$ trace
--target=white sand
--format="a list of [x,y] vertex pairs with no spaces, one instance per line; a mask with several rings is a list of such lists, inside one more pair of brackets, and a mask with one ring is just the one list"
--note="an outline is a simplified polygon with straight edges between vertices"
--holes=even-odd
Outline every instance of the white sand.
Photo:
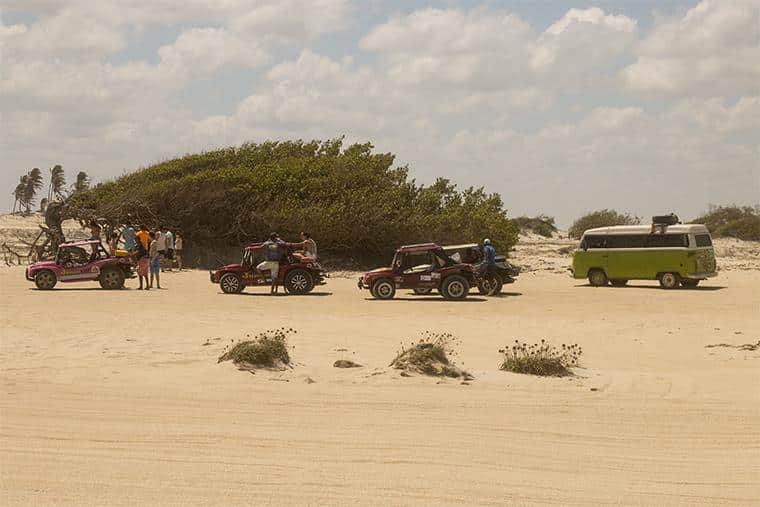
[[[372,301],[348,279],[333,279],[313,296],[267,297],[261,289],[238,296],[222,295],[202,271],[165,275],[166,291],[102,291],[95,284],[63,285],[51,293],[35,291],[18,268],[0,269],[0,504],[5,505],[368,505],[643,504],[757,505],[760,501],[760,352],[704,347],[716,343],[743,344],[760,340],[760,271],[727,271],[698,290],[663,291],[646,282],[626,288],[595,288],[546,270],[523,274],[503,298],[473,298],[461,303],[401,294],[395,302]],[[469,385],[421,377],[404,378],[387,367],[402,341],[409,342],[425,330],[453,332],[461,338],[460,360],[477,378]],[[516,338],[582,344],[585,354],[576,379],[546,379],[500,372],[498,349]],[[216,361],[225,344],[263,329],[294,326],[293,371],[250,374]],[[342,357],[361,363],[363,368],[340,370],[331,365]]]

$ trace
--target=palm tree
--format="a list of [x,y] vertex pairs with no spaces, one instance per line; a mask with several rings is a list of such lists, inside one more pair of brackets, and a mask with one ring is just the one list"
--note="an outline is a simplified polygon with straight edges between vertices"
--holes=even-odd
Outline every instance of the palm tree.
[[24,175],[20,177],[20,180],[13,193],[14,197],[14,202],[13,211],[15,214],[17,204],[19,205],[19,211],[24,204],[24,195],[27,184],[28,175]]
[[24,203],[26,207],[26,212],[29,213],[34,202],[38,190],[42,188],[43,184],[43,179],[42,174],[39,168],[34,168],[27,174],[26,185],[24,189]]
[[63,190],[66,184],[65,173],[61,165],[56,165],[50,169],[50,181],[48,195],[48,202],[54,199],[63,197]]
[[88,175],[84,171],[80,171],[77,175],[76,181],[73,186],[74,193],[80,192],[89,189],[90,183]]

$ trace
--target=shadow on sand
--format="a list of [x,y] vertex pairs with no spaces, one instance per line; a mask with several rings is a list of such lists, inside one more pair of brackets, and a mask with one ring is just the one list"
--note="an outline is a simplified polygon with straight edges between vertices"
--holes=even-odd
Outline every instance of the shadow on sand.
[[[620,287],[615,287],[611,286],[605,287],[595,287],[587,283],[587,284],[574,285],[576,287],[596,288],[614,290],[626,290],[647,289],[652,290],[652,289],[665,291],[668,289],[664,289],[657,285],[627,285]],[[680,287],[676,289],[670,289],[681,292],[687,291],[690,292],[696,292],[705,291],[705,292],[722,290],[728,287],[724,286],[699,286],[690,288]]]
[[[329,296],[334,294],[331,292],[312,292],[304,294],[291,294],[281,291],[276,294],[275,293],[274,297],[282,296],[293,297],[302,297],[325,296]],[[267,296],[265,297],[273,296],[270,292],[266,291],[267,292],[261,291],[263,292],[244,292],[237,294],[226,294],[222,292],[218,292],[218,294],[226,295],[231,296],[249,296],[258,297]]]
[[476,297],[471,297],[461,300],[447,300],[440,296],[415,296],[411,297],[394,297],[393,299],[383,300],[370,297],[365,297],[365,301],[389,302],[394,301],[403,301],[426,302],[446,302],[465,303],[469,302],[473,303],[486,301],[486,298]]

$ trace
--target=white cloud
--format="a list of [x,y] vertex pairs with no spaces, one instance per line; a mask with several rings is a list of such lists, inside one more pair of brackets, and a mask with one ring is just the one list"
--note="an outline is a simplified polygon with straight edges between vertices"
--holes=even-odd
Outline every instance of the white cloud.
[[[37,2],[37,22],[0,27],[0,113],[0,148],[11,167],[63,163],[105,177],[179,153],[267,138],[323,138],[346,134],[349,141],[372,141],[380,150],[395,152],[423,182],[443,175],[463,184],[485,185],[501,193],[514,211],[558,213],[562,222],[592,207],[615,207],[644,213],[674,209],[686,215],[697,213],[707,202],[751,202],[758,193],[760,99],[749,58],[757,52],[757,31],[746,22],[748,2],[703,2],[680,18],[665,20],[646,30],[630,17],[596,8],[570,10],[541,32],[512,12],[486,6],[469,9],[422,9],[380,20],[343,51],[320,53],[313,42],[337,30],[355,26],[351,8],[344,0],[297,1],[187,0],[179,10],[172,0],[145,0],[89,2],[74,0],[63,5]],[[223,111],[202,112],[205,97],[182,98],[185,87],[201,82],[217,86],[223,95],[235,88],[241,98]],[[156,48],[151,62],[131,57],[130,46],[150,26],[179,32],[175,40]],[[249,92],[227,81],[237,68],[259,72]],[[58,30],[56,39],[44,40],[46,27]],[[664,93],[663,101],[651,101],[649,93]]]
[[656,27],[639,45],[636,52],[638,60],[623,70],[622,79],[629,89],[642,92],[715,96],[758,92],[760,83],[760,0],[704,0],[680,18],[667,21]]

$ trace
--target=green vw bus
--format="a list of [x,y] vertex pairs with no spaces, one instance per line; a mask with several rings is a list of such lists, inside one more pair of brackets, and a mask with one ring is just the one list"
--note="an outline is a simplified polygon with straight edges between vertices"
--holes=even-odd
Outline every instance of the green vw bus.
[[679,287],[696,287],[700,281],[717,275],[715,257],[710,234],[705,225],[689,224],[670,225],[657,223],[650,226],[619,226],[590,229],[584,232],[579,248],[573,255],[572,276],[577,279],[587,278],[592,286],[606,286],[609,282],[614,286],[623,286],[630,280],[659,280],[661,287],[668,289]]

